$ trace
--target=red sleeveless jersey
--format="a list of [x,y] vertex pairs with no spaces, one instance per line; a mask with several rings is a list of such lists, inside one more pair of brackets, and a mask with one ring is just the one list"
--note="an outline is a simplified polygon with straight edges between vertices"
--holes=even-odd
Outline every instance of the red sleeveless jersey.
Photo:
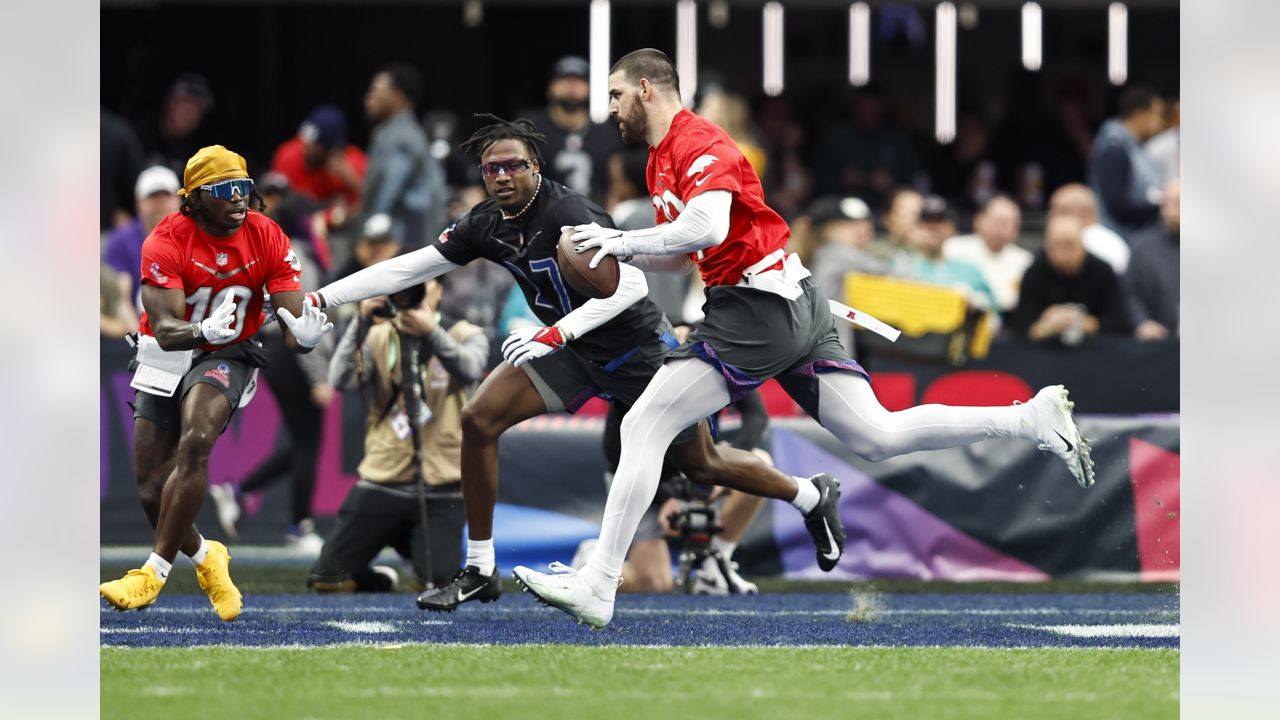
[[674,221],[694,196],[709,190],[724,190],[732,193],[729,232],[721,244],[688,255],[698,267],[706,286],[738,284],[744,270],[774,251],[785,247],[789,239],[789,229],[785,221],[765,203],[762,185],[757,175],[733,139],[719,126],[685,109],[676,115],[667,134],[656,149],[651,147],[647,167],[647,183],[656,211],[657,223]]
[[[200,322],[230,294],[236,302],[236,314],[231,328],[241,332],[219,343],[202,343],[201,349],[212,352],[220,346],[245,340],[253,336],[263,323],[265,294],[301,290],[299,260],[292,250],[290,240],[276,223],[260,213],[250,210],[242,226],[231,237],[219,238],[207,234],[190,218],[178,213],[171,214],[162,220],[145,240],[142,248],[141,283],[168,289],[181,289],[186,297],[187,308],[185,320]],[[154,335],[145,311],[139,324],[141,334]]]

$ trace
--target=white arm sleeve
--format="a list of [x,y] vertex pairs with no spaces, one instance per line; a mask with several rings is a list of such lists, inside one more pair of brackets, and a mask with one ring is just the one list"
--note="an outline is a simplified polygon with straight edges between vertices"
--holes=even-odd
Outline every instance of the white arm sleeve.
[[634,256],[628,263],[646,272],[661,272],[679,274],[685,274],[691,271],[694,266],[693,261],[686,255],[642,255]]
[[642,271],[625,263],[619,263],[620,274],[618,286],[614,294],[606,298],[593,299],[567,314],[555,324],[566,334],[568,340],[580,337],[603,324],[646,296],[648,292],[647,281]]
[[445,259],[437,247],[432,246],[383,261],[325,286],[318,291],[323,299],[326,308],[393,293],[441,275],[459,266]]
[[700,194],[691,199],[675,221],[645,229],[624,232],[629,253],[639,255],[676,255],[690,253],[720,244],[727,236],[729,227],[732,193],[726,190],[711,190]]

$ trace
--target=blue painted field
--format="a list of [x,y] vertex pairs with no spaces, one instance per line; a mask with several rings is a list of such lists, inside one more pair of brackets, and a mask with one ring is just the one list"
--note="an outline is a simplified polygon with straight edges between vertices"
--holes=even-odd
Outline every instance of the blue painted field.
[[1019,647],[1179,648],[1179,608],[1176,594],[1144,593],[1034,594],[919,594],[852,595],[848,593],[789,593],[742,597],[713,598],[672,595],[622,595],[612,625],[593,633],[561,612],[536,604],[528,594],[506,593],[496,604],[466,604],[453,614],[431,614],[417,609],[410,594],[346,596],[276,595],[247,597],[244,613],[234,623],[219,622],[203,596],[162,595],[154,608],[121,614],[104,606],[101,615],[101,645],[118,647],[245,646],[313,646],[349,643],[394,644],[414,643],[735,646]]

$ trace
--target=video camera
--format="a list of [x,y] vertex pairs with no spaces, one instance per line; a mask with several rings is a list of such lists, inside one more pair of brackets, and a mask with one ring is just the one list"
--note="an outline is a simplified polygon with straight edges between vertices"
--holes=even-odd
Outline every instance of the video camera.
[[724,530],[718,521],[716,508],[709,502],[711,487],[692,483],[681,475],[670,480],[672,496],[684,500],[684,507],[666,517],[670,526],[677,531],[680,542],[680,564],[678,576],[678,587],[686,594],[691,594],[693,589],[693,572],[709,557],[720,556],[711,546],[711,537]]

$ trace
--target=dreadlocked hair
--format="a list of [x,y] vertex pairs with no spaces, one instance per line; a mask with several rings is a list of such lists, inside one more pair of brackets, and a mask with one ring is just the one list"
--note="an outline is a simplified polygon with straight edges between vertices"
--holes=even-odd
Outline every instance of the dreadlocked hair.
[[499,140],[514,139],[524,143],[533,159],[541,166],[544,164],[539,146],[546,142],[546,136],[538,131],[532,122],[523,118],[512,121],[508,121],[488,113],[476,113],[474,117],[491,123],[478,129],[465,141],[460,144],[460,149],[478,161],[486,150]]

